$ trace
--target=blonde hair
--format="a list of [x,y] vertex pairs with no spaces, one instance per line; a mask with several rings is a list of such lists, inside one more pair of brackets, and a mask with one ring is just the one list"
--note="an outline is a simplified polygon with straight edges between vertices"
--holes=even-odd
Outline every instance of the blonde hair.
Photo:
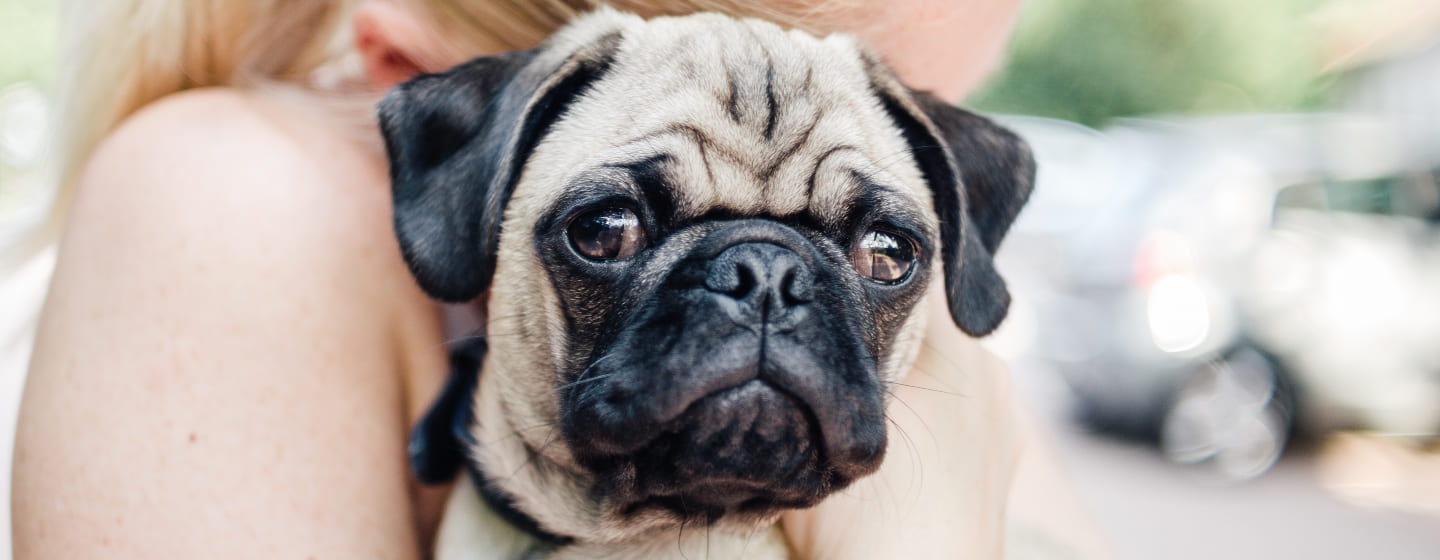
[[326,44],[315,39],[332,33],[345,2],[322,0],[118,0],[99,3],[81,0],[66,2],[62,7],[65,37],[57,86],[61,120],[57,135],[65,182],[104,135],[141,107],[169,94],[197,87],[233,85],[261,77],[283,81],[300,79],[329,57]]
[[[55,155],[57,194],[51,218],[38,236],[53,242],[67,210],[76,179],[96,145],[124,119],[159,98],[192,88],[268,84],[312,86],[317,82],[335,84],[336,79],[315,80],[318,69],[342,59],[349,50],[348,15],[359,0],[69,0],[62,5],[62,45],[57,83],[59,105]],[[453,51],[477,56],[497,44],[513,49],[530,48],[575,16],[602,4],[601,0],[401,0],[431,22]],[[768,19],[784,25],[815,31],[826,29],[859,3],[854,0],[615,0],[603,3],[648,16],[714,11]]]
[[343,0],[110,0],[103,2],[71,0],[61,3],[62,35],[56,77],[57,120],[54,135],[52,180],[57,186],[49,218],[0,259],[0,265],[22,260],[54,243],[69,207],[77,177],[94,148],[118,124],[144,106],[164,96],[192,88],[240,84],[259,79],[286,81],[300,80],[332,55],[333,42],[318,39],[332,36],[350,2]]
[[452,41],[461,42],[477,37],[515,49],[529,48],[578,15],[593,9],[602,3],[649,17],[709,11],[770,20],[785,26],[817,31],[827,29],[859,4],[853,0],[613,0],[606,2],[589,0],[410,0],[411,4],[427,12],[431,19]]

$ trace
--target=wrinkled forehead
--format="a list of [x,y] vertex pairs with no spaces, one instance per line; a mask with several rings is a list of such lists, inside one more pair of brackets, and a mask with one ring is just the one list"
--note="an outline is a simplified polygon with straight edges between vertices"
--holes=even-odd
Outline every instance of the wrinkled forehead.
[[787,215],[807,213],[822,219],[840,219],[860,199],[879,190],[933,221],[929,194],[904,140],[873,94],[855,43],[844,37],[816,38],[761,22],[687,17],[629,30],[605,76],[570,107],[535,153],[552,170],[565,170],[566,177],[534,188],[584,188],[584,175],[600,169],[662,174],[668,184],[683,183],[683,187],[667,189],[677,220],[719,211],[742,215]]

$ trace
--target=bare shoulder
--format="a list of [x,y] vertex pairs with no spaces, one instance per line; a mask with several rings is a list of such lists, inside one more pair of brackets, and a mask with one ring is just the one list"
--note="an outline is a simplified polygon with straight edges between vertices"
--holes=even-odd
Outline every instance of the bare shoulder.
[[[98,146],[81,178],[76,211],[81,220],[94,217],[86,213],[94,202],[108,206],[119,202],[126,211],[153,213],[182,220],[188,217],[206,219],[263,210],[271,226],[318,227],[348,226],[347,239],[358,233],[379,238],[388,235],[388,191],[383,181],[384,170],[356,144],[323,129],[322,122],[296,107],[282,106],[249,93],[230,89],[203,89],[177,94],[154,102],[125,121]],[[336,224],[327,218],[347,219]],[[285,220],[298,215],[307,219]]]
[[236,302],[247,301],[246,310],[321,300],[344,300],[349,304],[326,312],[339,321],[354,313],[349,329],[368,327],[367,336],[382,337],[401,354],[396,359],[402,369],[429,358],[405,354],[433,337],[434,308],[416,286],[401,260],[391,225],[391,206],[385,165],[377,150],[336,131],[323,116],[324,107],[282,102],[237,89],[209,88],[175,94],[152,103],[121,124],[96,149],[78,182],[61,259],[61,274],[67,266],[92,268],[92,274],[143,279],[151,285],[217,283]]
[[111,557],[419,556],[415,506],[404,463],[404,436],[417,386],[406,370],[444,372],[443,356],[423,351],[439,337],[432,308],[409,277],[392,236],[384,162],[311,122],[303,112],[271,106],[241,91],[202,90],[161,99],[126,121],[99,145],[79,180],[27,380],[16,446],[13,510],[17,556],[82,557],[104,553]]
[[[315,289],[354,301],[350,308],[368,313],[366,324],[392,332],[413,334],[416,328],[394,328],[397,322],[415,321],[434,312],[401,263],[391,227],[389,189],[383,159],[355,140],[326,127],[321,108],[279,103],[241,90],[214,88],[179,93],[153,103],[126,120],[98,146],[79,180],[66,237],[66,251],[96,266],[111,265],[121,270],[150,276],[169,275],[190,280],[203,271],[226,271],[224,277],[244,283],[235,295],[283,301]],[[258,290],[266,285],[286,288],[283,295]]]

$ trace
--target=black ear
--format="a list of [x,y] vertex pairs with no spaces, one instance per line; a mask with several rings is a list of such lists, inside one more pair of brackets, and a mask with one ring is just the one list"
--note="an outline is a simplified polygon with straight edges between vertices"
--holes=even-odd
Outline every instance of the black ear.
[[473,423],[473,403],[480,370],[487,347],[483,337],[467,342],[452,352],[450,359],[451,371],[443,389],[411,432],[407,450],[411,465],[419,481],[425,484],[441,484],[449,481],[468,461],[467,452],[476,443],[470,431]]
[[619,34],[609,34],[573,52],[557,52],[550,46],[476,59],[439,74],[422,75],[396,87],[379,105],[379,122],[389,158],[394,208],[394,225],[403,255],[422,288],[431,296],[448,302],[474,299],[489,286],[494,267],[504,209],[531,151],[571,102],[604,73],[619,42]]
[[980,337],[993,331],[1005,317],[1010,303],[1009,293],[995,266],[992,256],[1032,191],[1036,166],[1027,145],[1017,135],[991,121],[947,103],[926,92],[914,92],[899,84],[886,68],[871,59],[871,80],[887,112],[900,128],[930,188],[940,226],[946,292],[953,321],[967,334]]

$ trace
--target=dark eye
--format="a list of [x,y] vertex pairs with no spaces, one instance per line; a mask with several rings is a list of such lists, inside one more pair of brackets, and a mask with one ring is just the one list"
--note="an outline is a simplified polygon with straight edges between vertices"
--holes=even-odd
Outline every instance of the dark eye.
[[636,214],[630,210],[621,208],[606,208],[581,214],[572,220],[568,227],[568,233],[571,244],[578,253],[592,260],[611,260],[629,258],[645,247],[646,237]]
[[851,252],[851,260],[854,267],[862,276],[881,283],[894,283],[904,278],[914,265],[916,258],[916,251],[913,242],[901,235],[883,231],[871,230],[865,233]]

